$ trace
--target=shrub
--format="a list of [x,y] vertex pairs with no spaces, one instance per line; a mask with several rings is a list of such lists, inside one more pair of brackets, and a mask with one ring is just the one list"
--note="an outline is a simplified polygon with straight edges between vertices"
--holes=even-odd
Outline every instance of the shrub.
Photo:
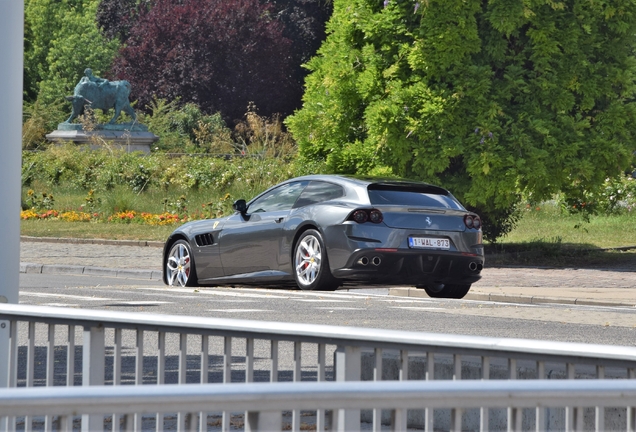
[[233,200],[240,198],[250,198],[270,186],[292,177],[325,172],[324,163],[302,159],[292,160],[266,157],[239,156],[229,159],[212,157],[172,156],[162,153],[153,153],[148,155],[103,149],[91,151],[72,145],[62,146],[52,146],[45,151],[35,152],[23,152],[22,182],[25,188],[50,191],[54,188],[68,188],[79,191],[80,205],[98,207],[108,214],[133,210],[140,212],[146,210],[138,207],[139,196],[146,194],[157,194],[165,196],[175,193],[186,196],[189,201],[189,194],[203,192],[205,203],[214,203],[215,213],[219,213],[215,202],[228,195],[220,206],[227,212]]
[[68,108],[66,103],[62,101],[46,105],[39,101],[33,103],[24,103],[24,117],[22,133],[22,146],[23,150],[28,150],[41,148],[47,146],[45,135],[51,131],[57,128],[57,124],[68,114],[67,110]]
[[154,98],[146,107],[147,113],[140,113],[140,122],[147,125],[152,132],[161,137],[156,146],[156,150],[177,153],[197,153],[230,154],[234,153],[234,144],[232,140],[232,133],[219,113],[208,115],[204,114],[197,105],[190,103],[180,106],[178,98],[170,102],[163,99]]
[[102,200],[102,210],[105,214],[110,215],[121,213],[125,213],[138,210],[136,203],[136,195],[129,190],[121,187],[106,195],[105,199]]
[[585,215],[594,215],[598,214],[609,215],[635,211],[636,209],[636,179],[631,175],[621,174],[612,178],[607,178],[601,186],[594,189],[588,189],[580,188],[579,198],[575,198],[564,196],[560,197],[560,203],[563,209],[570,213],[582,213]]
[[275,114],[268,118],[257,114],[257,110],[254,103],[249,103],[247,111],[244,120],[238,123],[235,128],[235,137],[242,154],[256,155],[260,157],[290,159],[296,154],[297,148],[295,142],[289,133],[285,130],[279,115]]

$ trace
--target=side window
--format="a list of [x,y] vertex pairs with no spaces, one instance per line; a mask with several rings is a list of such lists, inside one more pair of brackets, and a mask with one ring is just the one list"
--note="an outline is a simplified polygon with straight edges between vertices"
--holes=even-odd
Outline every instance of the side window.
[[307,181],[296,182],[283,185],[258,198],[249,205],[248,212],[251,213],[276,211],[283,210],[287,210],[291,209],[303,190],[308,185]]
[[342,187],[334,184],[320,181],[311,181],[302,193],[293,208],[297,208],[341,197],[344,195],[344,191]]

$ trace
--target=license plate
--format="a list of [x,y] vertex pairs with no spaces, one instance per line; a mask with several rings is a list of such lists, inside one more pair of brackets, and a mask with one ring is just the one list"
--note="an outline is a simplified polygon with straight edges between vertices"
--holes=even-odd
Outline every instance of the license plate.
[[447,239],[439,238],[417,237],[409,237],[409,247],[412,248],[442,249],[446,250],[450,249],[450,241]]

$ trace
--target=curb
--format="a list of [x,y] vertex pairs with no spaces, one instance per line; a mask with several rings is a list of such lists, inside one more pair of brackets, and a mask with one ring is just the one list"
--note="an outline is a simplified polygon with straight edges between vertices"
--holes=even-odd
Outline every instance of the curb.
[[163,248],[165,242],[157,241],[131,240],[119,240],[97,239],[70,238],[58,237],[44,237],[20,236],[20,242],[34,242],[57,243],[84,244],[103,245],[126,246],[157,247]]
[[[636,307],[636,302],[607,301],[603,300],[568,298],[560,297],[538,296],[511,295],[473,292],[469,292],[463,299],[467,300],[490,301],[512,303],[535,304],[564,304],[594,306],[627,307]],[[395,287],[389,289],[389,295],[393,296],[417,298],[430,298],[423,289]]]
[[31,274],[68,274],[102,276],[135,279],[140,279],[162,281],[162,272],[157,270],[118,269],[114,268],[108,268],[87,266],[69,265],[53,265],[22,262],[20,264],[20,273]]

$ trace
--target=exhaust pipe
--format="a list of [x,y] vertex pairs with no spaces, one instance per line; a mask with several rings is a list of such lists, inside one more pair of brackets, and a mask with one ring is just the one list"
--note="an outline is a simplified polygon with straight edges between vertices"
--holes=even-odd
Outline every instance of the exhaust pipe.
[[483,270],[483,264],[479,263],[477,266],[477,271],[479,271]]
[[362,265],[363,266],[367,266],[369,263],[369,258],[365,256],[364,256],[358,260],[358,263]]
[[377,256],[374,256],[372,260],[372,264],[375,266],[379,266],[381,263],[381,258]]
[[478,267],[477,265],[478,264],[474,262],[470,262],[468,268],[469,266],[470,271],[476,271]]

